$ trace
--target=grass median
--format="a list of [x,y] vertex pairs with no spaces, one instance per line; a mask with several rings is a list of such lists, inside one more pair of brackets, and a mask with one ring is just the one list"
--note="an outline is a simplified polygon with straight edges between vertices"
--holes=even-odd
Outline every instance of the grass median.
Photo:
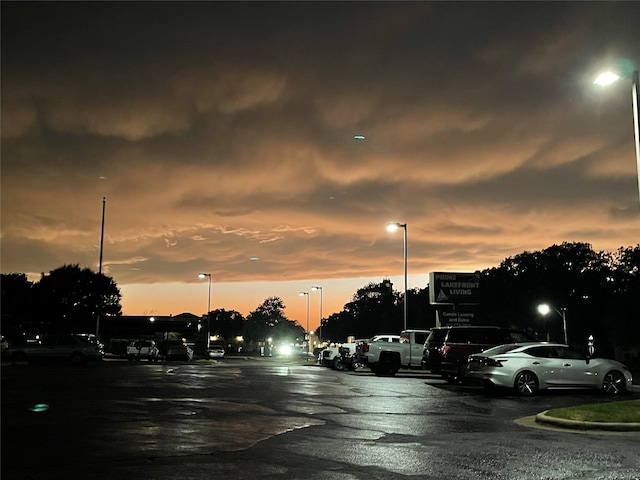
[[599,404],[592,404],[572,407],[552,409],[546,412],[546,416],[576,421],[612,423],[640,423],[640,400],[629,400],[627,401],[618,401]]

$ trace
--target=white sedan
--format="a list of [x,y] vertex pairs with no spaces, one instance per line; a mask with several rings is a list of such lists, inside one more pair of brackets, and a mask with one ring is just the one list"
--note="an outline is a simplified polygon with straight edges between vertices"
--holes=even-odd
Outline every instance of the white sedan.
[[513,344],[501,345],[470,356],[467,377],[481,381],[487,387],[502,387],[513,388],[517,394],[524,396],[534,395],[539,389],[556,388],[588,388],[599,389],[609,394],[620,394],[632,386],[632,375],[626,366],[614,360],[599,358],[589,358],[566,345],[543,342],[539,343]]
[[209,359],[219,359],[224,358],[225,352],[224,348],[222,346],[218,345],[212,345],[207,351],[207,355]]

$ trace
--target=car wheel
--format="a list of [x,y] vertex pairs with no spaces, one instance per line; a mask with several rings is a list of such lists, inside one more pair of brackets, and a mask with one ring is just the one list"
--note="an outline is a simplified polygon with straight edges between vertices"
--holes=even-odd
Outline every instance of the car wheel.
[[335,370],[340,370],[340,371],[344,370],[344,366],[340,358],[339,357],[335,357],[332,361],[332,366],[331,368]]
[[381,358],[378,364],[376,374],[379,376],[394,376],[399,369],[399,364],[398,360],[393,357],[389,355],[385,355],[385,356]]
[[85,360],[83,355],[79,353],[73,353],[70,358],[72,365],[79,365],[83,364]]
[[538,388],[538,380],[534,373],[527,371],[525,371],[520,373],[516,376],[514,384],[514,388],[517,394],[521,396],[532,396],[537,392]]
[[624,376],[620,372],[616,371],[612,371],[607,373],[604,377],[603,384],[602,388],[605,393],[613,395],[617,395],[623,393],[626,389],[626,384]]

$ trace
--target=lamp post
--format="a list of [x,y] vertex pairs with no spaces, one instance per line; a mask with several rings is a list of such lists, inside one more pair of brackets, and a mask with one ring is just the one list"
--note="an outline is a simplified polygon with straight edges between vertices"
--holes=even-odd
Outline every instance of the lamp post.
[[306,296],[307,298],[306,313],[306,323],[307,349],[306,347],[307,353],[306,358],[308,362],[309,350],[309,340],[310,342],[309,333],[309,319],[310,293],[308,292],[299,292],[300,297],[301,296]]
[[206,347],[208,351],[210,344],[210,328],[211,294],[211,287],[212,277],[211,273],[200,273],[198,278],[208,278],[208,296],[207,319],[207,332]]
[[320,292],[320,320],[318,332],[318,338],[321,344],[322,340],[322,331],[323,309],[323,287],[321,286],[312,286],[310,290],[315,291],[319,290]]
[[[640,198],[640,125],[639,114],[639,74],[638,70],[634,70],[631,76],[632,82],[631,90],[632,96],[632,104],[634,124],[635,146],[637,167],[639,198]],[[596,84],[605,86],[615,82],[621,78],[619,75],[611,72],[606,72],[599,75],[594,82]]]
[[[560,310],[554,308],[553,310],[561,317],[563,321],[564,343],[568,345],[567,326],[566,319],[566,315],[567,307],[561,307]],[[552,309],[551,308],[548,304],[540,304],[537,309],[539,313],[546,316]]]
[[404,326],[404,330],[408,329],[407,328],[407,307],[408,303],[407,286],[408,269],[407,254],[407,224],[405,223],[403,224],[395,222],[391,222],[387,224],[387,231],[394,232],[400,228],[403,228],[404,232],[404,298],[404,309],[403,314]]

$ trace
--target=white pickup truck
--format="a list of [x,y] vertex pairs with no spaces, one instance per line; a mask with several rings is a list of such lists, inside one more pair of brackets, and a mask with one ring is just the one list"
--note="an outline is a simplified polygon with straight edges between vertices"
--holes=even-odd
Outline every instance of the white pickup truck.
[[421,363],[424,343],[430,332],[429,330],[406,330],[401,333],[400,338],[398,343],[385,342],[364,342],[358,345],[356,352],[356,362],[361,365],[368,368],[374,373],[379,376],[394,376],[400,368],[422,368]]

